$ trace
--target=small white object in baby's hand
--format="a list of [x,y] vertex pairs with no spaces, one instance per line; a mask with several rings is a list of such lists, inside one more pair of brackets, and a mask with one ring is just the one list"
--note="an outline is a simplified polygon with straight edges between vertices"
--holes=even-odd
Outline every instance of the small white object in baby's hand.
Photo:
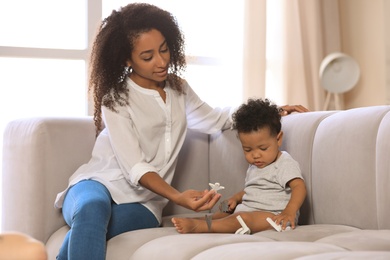
[[213,191],[214,189],[217,193],[219,189],[220,190],[225,189],[225,187],[220,185],[220,183],[216,182],[217,183],[212,184],[214,183],[209,183],[210,186]]
[[236,217],[242,227],[238,229],[235,233],[235,234],[239,234],[244,235],[251,234],[251,231],[244,221],[240,215],[236,216]]
[[290,225],[289,227],[288,225],[285,230],[282,230],[282,229],[281,225],[277,225],[271,218],[267,217],[266,219],[273,228],[278,232],[287,231],[291,229]]

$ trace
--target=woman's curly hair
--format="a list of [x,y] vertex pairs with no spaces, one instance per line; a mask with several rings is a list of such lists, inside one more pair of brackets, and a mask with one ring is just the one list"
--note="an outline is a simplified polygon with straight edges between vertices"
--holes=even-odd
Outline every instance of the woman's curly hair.
[[117,11],[114,10],[102,23],[96,36],[91,53],[90,64],[90,72],[89,91],[93,93],[94,105],[94,118],[97,134],[102,130],[102,112],[101,107],[105,106],[114,111],[116,105],[123,106],[128,104],[128,90],[125,79],[131,71],[127,66],[127,61],[131,60],[131,56],[136,38],[142,33],[155,29],[159,31],[165,38],[170,52],[169,74],[167,80],[170,86],[180,93],[183,93],[180,76],[186,65],[184,47],[184,37],[179,27],[175,18],[170,13],[150,4],[133,3],[126,6]]
[[240,106],[237,111],[233,115],[233,124],[232,128],[236,130],[239,133],[249,133],[253,131],[257,131],[265,127],[269,127],[271,136],[276,136],[281,130],[281,116],[278,107],[269,100],[267,99],[249,99],[247,103]]

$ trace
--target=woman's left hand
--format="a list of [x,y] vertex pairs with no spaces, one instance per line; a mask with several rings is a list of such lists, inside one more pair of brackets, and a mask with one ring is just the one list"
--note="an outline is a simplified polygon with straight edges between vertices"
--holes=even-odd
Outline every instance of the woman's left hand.
[[280,112],[282,116],[284,116],[290,114],[294,112],[302,113],[303,112],[309,112],[309,110],[305,107],[301,105],[287,105],[279,107],[281,108],[281,112]]

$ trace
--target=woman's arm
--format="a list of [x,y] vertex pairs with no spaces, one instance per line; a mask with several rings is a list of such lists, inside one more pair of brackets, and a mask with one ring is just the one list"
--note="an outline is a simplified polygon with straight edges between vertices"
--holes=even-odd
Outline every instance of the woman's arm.
[[184,207],[196,211],[210,210],[217,202],[220,199],[221,195],[217,193],[213,190],[207,191],[203,191],[189,190],[182,192],[180,192],[171,186],[162,179],[157,173],[153,172],[148,172],[142,176],[139,182],[142,186],[171,201],[179,205]]

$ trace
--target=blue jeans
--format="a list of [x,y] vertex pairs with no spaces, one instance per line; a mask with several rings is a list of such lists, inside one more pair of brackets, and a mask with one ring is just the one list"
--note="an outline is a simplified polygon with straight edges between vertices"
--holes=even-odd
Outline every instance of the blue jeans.
[[139,203],[117,204],[113,202],[110,193],[104,185],[96,181],[90,180],[84,180],[71,187],[66,194],[62,210],[64,219],[70,228],[60,249],[57,259],[63,260],[68,259],[76,260],[85,259],[104,260],[106,253],[106,241],[117,235],[128,231],[159,226],[157,219],[148,209]]

